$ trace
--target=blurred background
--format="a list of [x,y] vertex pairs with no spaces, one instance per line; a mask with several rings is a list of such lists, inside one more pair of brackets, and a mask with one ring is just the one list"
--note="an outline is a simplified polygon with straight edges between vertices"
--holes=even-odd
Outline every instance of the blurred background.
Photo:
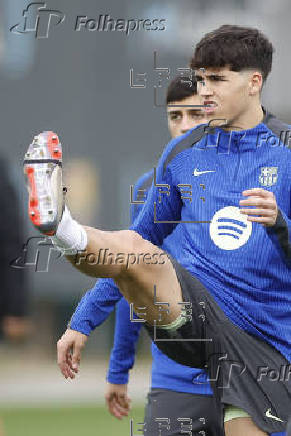
[[[126,228],[129,223],[130,186],[145,172],[154,166],[163,148],[169,140],[164,103],[165,91],[169,81],[187,66],[195,45],[204,33],[224,24],[248,25],[258,27],[270,38],[276,49],[272,71],[263,93],[263,104],[285,122],[291,123],[289,103],[290,29],[291,3],[286,0],[187,0],[150,0],[146,2],[129,0],[51,0],[31,5],[25,0],[0,0],[0,93],[1,121],[0,166],[2,276],[0,303],[0,414],[3,422],[1,431],[7,436],[62,435],[114,434],[130,435],[129,418],[120,423],[110,417],[103,404],[106,369],[113,338],[114,314],[90,337],[83,357],[81,374],[74,382],[62,380],[56,365],[56,342],[64,331],[73,311],[84,292],[94,285],[94,280],[79,273],[44,245],[39,245],[38,235],[26,217],[27,194],[23,183],[22,158],[34,135],[44,130],[52,130],[58,133],[63,146],[65,182],[68,188],[68,201],[73,214],[81,223],[108,230]],[[139,342],[136,365],[132,373],[129,388],[134,407],[132,419],[142,422],[144,401],[150,381],[151,356],[148,338],[143,334]],[[95,20],[106,14],[115,19],[164,19],[165,30],[113,31],[100,31],[82,27],[79,32],[74,30],[77,17],[82,15]],[[56,11],[50,23],[39,7]],[[60,16],[63,21],[56,25]]]

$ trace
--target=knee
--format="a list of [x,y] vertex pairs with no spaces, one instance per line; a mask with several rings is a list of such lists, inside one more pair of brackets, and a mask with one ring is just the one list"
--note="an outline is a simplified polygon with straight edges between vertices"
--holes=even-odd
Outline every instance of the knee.
[[123,255],[124,253],[124,258],[122,262],[122,266],[121,273],[126,275],[130,274],[137,269],[140,269],[136,267],[139,266],[139,260],[140,254],[143,250],[145,240],[136,232],[131,230],[126,230],[128,231],[124,231],[124,245],[125,249]]
[[139,234],[132,230],[126,230],[122,231],[122,241],[123,239],[122,246],[123,244],[125,254],[137,254],[142,251],[145,243],[149,242],[143,239]]
[[130,275],[135,274],[139,274],[142,270],[146,269],[148,272],[152,265],[158,266],[165,264],[167,258],[167,254],[158,247],[154,245],[150,242],[144,239],[137,233],[129,230],[124,232],[125,244],[125,256],[124,261],[122,265],[122,274]]

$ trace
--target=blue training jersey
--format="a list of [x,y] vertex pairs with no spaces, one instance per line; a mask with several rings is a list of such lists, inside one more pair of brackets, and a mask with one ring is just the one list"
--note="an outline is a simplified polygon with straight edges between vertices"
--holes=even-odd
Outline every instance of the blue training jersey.
[[[291,356],[291,170],[290,127],[265,111],[264,120],[252,129],[228,132],[220,128],[212,128],[207,125],[201,125],[190,131],[178,140],[168,144],[159,163],[154,181],[142,210],[131,228],[156,245],[161,246],[165,238],[175,230],[171,246],[171,255],[192,274],[200,280],[232,322],[249,333],[269,342],[290,361]],[[270,227],[248,221],[245,215],[240,214],[239,201],[244,199],[242,192],[255,186],[274,193],[279,209],[276,224]]]

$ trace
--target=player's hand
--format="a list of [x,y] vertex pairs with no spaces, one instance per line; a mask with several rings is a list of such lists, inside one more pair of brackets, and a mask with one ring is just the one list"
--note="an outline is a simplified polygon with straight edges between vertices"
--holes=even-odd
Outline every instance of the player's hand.
[[110,413],[118,419],[121,420],[124,416],[128,416],[130,409],[130,404],[131,400],[127,394],[127,384],[115,384],[107,383],[107,386],[105,394],[105,398],[108,409]]
[[57,344],[57,359],[58,365],[62,373],[66,379],[69,378],[74,379],[76,374],[79,370],[79,366],[81,358],[81,352],[84,347],[86,342],[88,338],[87,336],[75,330],[67,329],[66,331],[60,339]]
[[[240,213],[248,215],[248,221],[256,222],[260,223],[265,226],[273,226],[277,219],[278,212],[278,208],[275,195],[271,192],[260,188],[254,188],[252,189],[243,191],[242,195],[249,198],[240,201],[240,206],[254,206],[254,208],[244,208],[240,209]],[[251,216],[253,215],[259,215],[257,216]]]

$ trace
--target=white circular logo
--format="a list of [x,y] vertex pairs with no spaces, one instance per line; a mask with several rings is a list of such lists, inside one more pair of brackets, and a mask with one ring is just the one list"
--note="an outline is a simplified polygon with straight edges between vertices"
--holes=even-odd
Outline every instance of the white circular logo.
[[252,232],[252,222],[247,221],[247,216],[240,213],[240,208],[232,206],[228,206],[217,211],[214,215],[209,228],[211,238],[218,247],[225,250],[234,250],[239,248],[247,242]]

